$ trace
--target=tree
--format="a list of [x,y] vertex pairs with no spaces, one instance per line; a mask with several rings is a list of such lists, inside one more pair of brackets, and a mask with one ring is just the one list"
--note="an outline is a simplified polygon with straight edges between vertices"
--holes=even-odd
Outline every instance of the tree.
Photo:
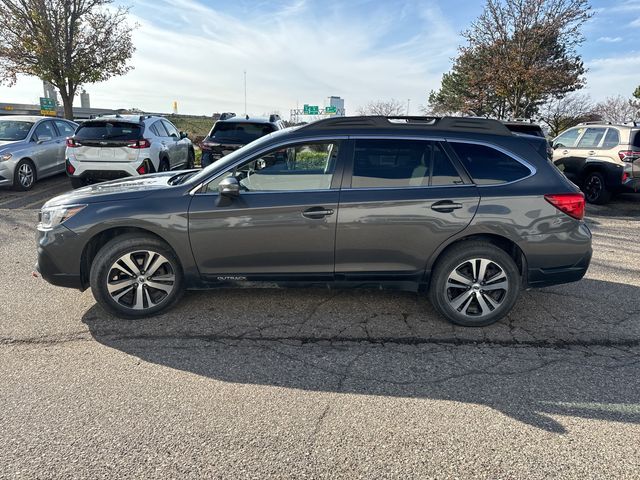
[[560,98],[584,86],[585,67],[576,49],[584,40],[580,32],[581,26],[593,15],[587,0],[487,0],[482,14],[463,35],[468,43],[462,46],[450,72],[444,75],[440,90],[430,94],[429,105],[431,109],[468,111],[481,116],[487,115],[502,118],[529,117],[537,112],[540,106],[552,98]]
[[620,95],[608,97],[604,100],[596,104],[593,111],[598,114],[604,121],[615,123],[621,123],[638,119],[638,110],[633,101]]
[[406,105],[395,99],[391,99],[389,100],[380,100],[369,102],[366,106],[358,108],[358,114],[365,116],[400,116],[406,114]]
[[640,100],[640,84],[635,90],[633,93],[633,95],[636,99]]
[[541,113],[541,119],[549,128],[549,132],[550,136],[555,137],[561,132],[580,123],[600,119],[595,113],[593,103],[588,95],[576,93],[560,99],[554,99],[543,107]]
[[14,85],[19,74],[36,76],[53,84],[59,91],[63,102],[65,119],[73,119],[72,105],[74,96],[81,85],[103,81],[113,76],[122,75],[132,68],[126,64],[134,51],[131,36],[134,27],[126,23],[128,9],[121,7],[114,8],[111,0],[0,0],[0,16],[3,20],[0,30],[0,82]]

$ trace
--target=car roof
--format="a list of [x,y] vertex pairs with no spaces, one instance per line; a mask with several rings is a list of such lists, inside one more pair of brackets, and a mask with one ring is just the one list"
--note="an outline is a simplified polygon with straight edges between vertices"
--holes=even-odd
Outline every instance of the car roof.
[[66,120],[66,119],[55,117],[42,116],[30,115],[3,115],[5,116],[0,116],[0,120],[7,120],[24,121],[35,122],[46,119],[61,120]]

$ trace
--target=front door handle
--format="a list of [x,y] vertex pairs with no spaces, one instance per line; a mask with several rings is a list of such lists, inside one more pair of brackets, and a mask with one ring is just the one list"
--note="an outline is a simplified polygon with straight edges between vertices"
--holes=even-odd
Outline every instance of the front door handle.
[[334,210],[317,206],[319,207],[312,207],[302,212],[302,216],[306,218],[313,219],[321,219],[334,213]]
[[588,154],[589,155],[594,155],[596,152],[592,150],[593,151],[589,151]]
[[432,210],[444,213],[449,213],[453,212],[453,210],[462,208],[462,204],[454,202],[450,200],[444,200],[434,203],[431,207]]
[[563,155],[567,155],[569,152],[568,150],[563,150],[562,153]]

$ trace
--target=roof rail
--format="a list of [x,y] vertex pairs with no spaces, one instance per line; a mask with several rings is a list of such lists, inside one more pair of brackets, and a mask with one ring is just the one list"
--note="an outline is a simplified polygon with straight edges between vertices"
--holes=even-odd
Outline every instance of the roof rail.
[[499,135],[511,136],[512,132],[502,123],[498,120],[473,117],[439,117],[417,116],[355,116],[353,117],[333,117],[313,122],[299,128],[307,130],[317,130],[349,127],[367,129],[408,128],[427,128],[437,130],[443,130],[488,133]]
[[589,121],[587,122],[582,122],[578,125],[604,125],[612,125],[612,122],[608,121]]

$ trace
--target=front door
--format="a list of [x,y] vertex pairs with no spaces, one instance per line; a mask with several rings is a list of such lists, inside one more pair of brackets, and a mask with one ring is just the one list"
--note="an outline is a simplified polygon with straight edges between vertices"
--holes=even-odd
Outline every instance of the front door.
[[[339,141],[320,141],[294,144],[253,157],[222,174],[208,184],[201,193],[194,195],[189,212],[189,233],[194,256],[203,277],[213,280],[223,280],[227,278],[252,279],[313,279],[325,280],[333,278],[335,233],[339,194],[337,169],[341,145]],[[233,199],[218,194],[218,182],[230,176],[236,177],[241,187],[241,193]]]
[[448,157],[445,146],[436,141],[387,139],[355,139],[352,166],[347,167],[341,193],[336,239],[336,274],[347,280],[386,279],[416,281],[423,276],[428,258],[446,239],[464,229],[473,218],[479,202],[478,187],[463,179],[464,174]]
[[59,145],[57,142],[59,139],[52,120],[46,120],[39,123],[36,127],[32,135],[31,142],[33,143],[32,152],[32,159],[35,164],[38,177],[44,177],[56,172],[58,160],[58,149]]

